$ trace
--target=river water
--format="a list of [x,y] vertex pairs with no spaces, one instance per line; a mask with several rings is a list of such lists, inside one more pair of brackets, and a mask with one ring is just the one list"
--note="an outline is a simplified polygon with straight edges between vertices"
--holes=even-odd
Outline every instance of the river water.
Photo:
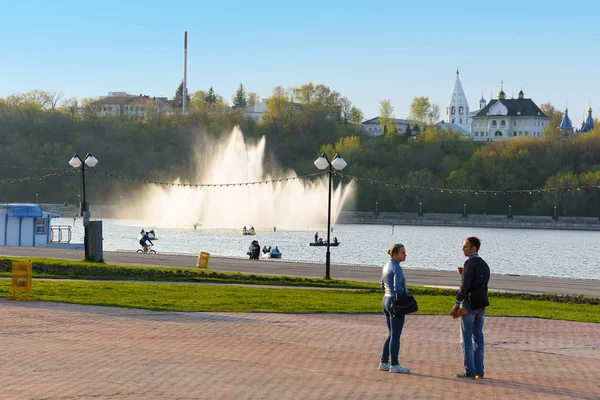
[[[331,264],[343,264],[381,266],[389,259],[386,252],[393,243],[402,243],[406,247],[407,259],[403,267],[437,270],[454,270],[465,261],[461,248],[465,237],[475,235],[483,241],[479,254],[488,262],[493,273],[588,279],[600,279],[600,231],[583,231],[454,227],[395,226],[392,233],[392,226],[373,225],[339,224],[335,226],[332,238],[336,236],[341,243],[339,247],[331,247]],[[318,231],[320,236],[326,236],[326,230],[318,229],[291,231],[257,229],[256,236],[243,236],[240,230],[225,229],[211,230],[187,228],[156,228],[134,220],[104,219],[103,224],[104,251],[133,251],[139,249],[138,238],[141,229],[155,229],[158,240],[154,241],[156,252],[195,254],[204,251],[216,256],[245,257],[251,240],[257,240],[261,246],[278,246],[285,260],[324,262],[326,247],[308,247],[307,243],[314,240],[314,234]],[[52,225],[72,225],[72,243],[83,243],[82,219],[77,219],[73,227],[73,219],[59,218],[53,220]]]

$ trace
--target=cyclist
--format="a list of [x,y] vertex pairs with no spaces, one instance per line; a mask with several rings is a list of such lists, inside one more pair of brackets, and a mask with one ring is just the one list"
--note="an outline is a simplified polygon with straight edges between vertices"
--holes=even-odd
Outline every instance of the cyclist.
[[147,253],[148,251],[148,246],[147,242],[149,242],[151,246],[153,244],[148,235],[148,232],[144,232],[142,229],[143,235],[139,241],[139,242],[142,247],[144,251],[144,253]]

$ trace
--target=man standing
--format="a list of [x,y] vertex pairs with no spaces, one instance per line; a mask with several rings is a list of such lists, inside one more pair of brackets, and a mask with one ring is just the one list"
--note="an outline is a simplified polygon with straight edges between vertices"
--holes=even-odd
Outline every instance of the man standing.
[[483,328],[485,311],[487,303],[487,287],[490,276],[490,270],[488,265],[478,254],[481,243],[477,237],[467,237],[464,242],[462,247],[464,255],[469,258],[464,263],[460,290],[456,297],[456,303],[450,314],[456,317],[460,307],[466,308],[468,312],[461,317],[461,346],[463,350],[464,362],[464,372],[457,374],[457,378],[469,378],[482,379],[484,375],[484,343]]

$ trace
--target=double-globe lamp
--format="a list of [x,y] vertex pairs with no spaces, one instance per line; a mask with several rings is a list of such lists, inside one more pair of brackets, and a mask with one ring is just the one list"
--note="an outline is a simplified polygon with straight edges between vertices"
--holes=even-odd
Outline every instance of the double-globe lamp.
[[328,212],[327,235],[327,239],[326,246],[327,244],[326,259],[326,270],[325,279],[331,279],[330,270],[330,244],[331,222],[331,209],[332,187],[332,183],[333,169],[340,170],[344,169],[347,164],[343,158],[338,154],[335,155],[333,161],[330,161],[324,152],[314,163],[317,168],[323,170],[327,169],[329,177],[328,184],[329,187],[328,192]]
[[85,259],[91,259],[88,240],[89,234],[89,208],[86,199],[85,176],[85,166],[91,168],[97,165],[98,161],[94,156],[89,153],[87,153],[83,161],[76,152],[69,162],[70,166],[77,169],[81,169],[82,175],[82,188],[83,200],[80,204],[80,216],[84,217],[83,221],[84,229],[84,241]]

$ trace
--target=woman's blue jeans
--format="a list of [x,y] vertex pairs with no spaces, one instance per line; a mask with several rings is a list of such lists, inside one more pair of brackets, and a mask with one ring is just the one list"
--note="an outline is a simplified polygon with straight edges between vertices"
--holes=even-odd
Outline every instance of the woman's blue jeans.
[[400,338],[405,320],[405,315],[394,317],[392,315],[390,309],[393,299],[394,298],[385,296],[383,299],[382,304],[383,311],[386,318],[388,330],[389,333],[387,338],[384,343],[382,351],[381,363],[389,363],[392,365],[396,365],[399,363],[398,358],[400,347]]
[[484,322],[485,308],[474,310],[469,309],[469,312],[461,317],[461,346],[463,350],[465,372],[469,374],[484,373],[484,343],[483,326]]

